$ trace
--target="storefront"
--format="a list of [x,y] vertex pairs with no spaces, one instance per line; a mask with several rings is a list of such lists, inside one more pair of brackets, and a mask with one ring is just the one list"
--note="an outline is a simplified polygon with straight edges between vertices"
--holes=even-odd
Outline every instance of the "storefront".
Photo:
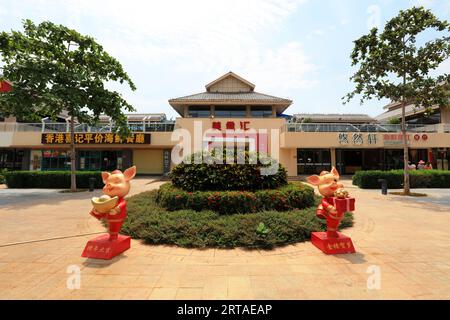
[[329,171],[331,168],[331,154],[330,149],[297,149],[297,175],[308,174],[312,174],[319,173],[322,171]]
[[0,148],[0,169],[17,170],[27,170],[30,154],[29,150],[24,149],[8,148]]

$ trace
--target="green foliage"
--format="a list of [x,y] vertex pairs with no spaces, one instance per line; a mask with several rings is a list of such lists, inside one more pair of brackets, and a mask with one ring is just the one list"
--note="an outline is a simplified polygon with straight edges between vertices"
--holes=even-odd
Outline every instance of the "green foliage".
[[124,108],[129,111],[134,111],[133,107],[125,101],[119,93],[105,88],[106,84],[115,81],[128,83],[131,89],[135,90],[135,86],[119,62],[108,54],[92,37],[83,35],[62,25],[57,25],[48,21],[43,22],[37,25],[29,20],[23,20],[24,31],[0,32],[0,56],[3,63],[3,77],[13,83],[13,91],[0,95],[0,112],[3,116],[14,115],[21,119],[33,121],[39,121],[43,117],[49,116],[54,118],[62,112],[67,111],[70,116],[74,116],[81,123],[94,124],[98,119],[100,114],[105,114],[111,117],[120,133],[126,136],[129,132],[126,118],[120,109]]
[[[141,239],[150,244],[172,244],[184,247],[197,247],[201,248],[210,247],[233,248],[233,247],[266,248],[309,240],[311,231],[321,231],[327,229],[324,220],[318,219],[315,214],[315,207],[301,210],[294,210],[282,212],[274,211],[267,211],[256,213],[225,215],[220,215],[211,211],[197,211],[191,210],[169,211],[156,204],[157,190],[146,192],[128,198],[127,207],[128,217],[120,231],[137,239]],[[341,223],[342,229],[353,225],[353,217],[348,212]]]
[[399,124],[401,123],[401,119],[400,119],[396,117],[393,117],[388,120],[388,124]]
[[[358,171],[354,174],[352,182],[353,184],[366,189],[377,189],[381,186],[377,179],[386,179],[388,184],[388,188],[398,189],[402,188],[403,180],[403,170],[394,170],[388,171],[373,170],[369,171]],[[450,188],[450,171],[442,170],[414,170],[409,172],[410,176],[410,182],[411,188]]]
[[267,210],[285,211],[297,208],[305,208],[314,205],[314,192],[312,188],[303,184],[291,184],[275,189],[270,189],[258,190],[254,192],[250,191],[196,191],[192,192],[183,190],[174,186],[170,183],[166,183],[159,188],[156,200],[158,204],[170,211],[186,209],[190,209],[198,211],[205,210],[211,210],[220,214],[229,214],[257,212]]
[[[364,100],[388,98],[392,101],[400,101],[420,106],[429,107],[433,105],[448,106],[450,75],[446,74],[433,78],[428,75],[429,71],[435,69],[450,56],[450,38],[448,34],[450,30],[450,24],[446,21],[439,21],[430,10],[426,10],[422,7],[414,7],[404,11],[400,11],[398,15],[386,23],[383,32],[378,32],[377,28],[373,28],[370,33],[354,41],[354,48],[351,55],[352,66],[359,65],[359,69],[350,79],[355,82],[357,88],[346,96],[347,101],[357,95],[361,94],[361,104]],[[417,37],[423,32],[432,30],[446,33],[442,37],[426,42],[422,47],[417,47]]]
[[4,184],[5,182],[5,173],[8,172],[8,169],[0,169],[0,184]]
[[[4,174],[8,188],[57,188],[55,189],[69,188],[71,183],[70,179],[71,173],[70,171],[10,171]],[[82,172],[76,172],[76,180],[79,188],[89,188],[89,178],[94,177],[95,179],[94,188],[102,188],[103,184],[100,172],[80,171]]]
[[[224,150],[221,158],[213,153],[196,153],[189,156],[188,161],[184,161],[173,168],[170,173],[170,177],[174,185],[186,191],[203,190],[252,190],[276,188],[287,184],[287,174],[285,168],[273,159],[266,157],[261,154],[246,151],[242,153],[242,164],[232,163],[226,163],[227,150]],[[270,171],[269,174],[264,174],[265,170]],[[273,171],[269,168],[275,168]]]

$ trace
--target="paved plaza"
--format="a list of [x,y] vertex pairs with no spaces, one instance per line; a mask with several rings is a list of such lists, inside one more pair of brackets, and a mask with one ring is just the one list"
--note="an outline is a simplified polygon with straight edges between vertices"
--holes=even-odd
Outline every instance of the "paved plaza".
[[[450,202],[450,190],[429,190],[430,197],[407,199],[393,195],[382,196],[378,190],[361,190],[352,186],[348,180],[343,182],[356,199],[355,225],[343,232],[352,237],[357,254],[327,256],[307,242],[270,250],[216,249],[199,250],[165,246],[146,245],[133,239],[131,249],[110,261],[83,259],[80,255],[87,241],[105,230],[101,224],[89,215],[91,192],[82,192],[74,194],[61,193],[56,190],[16,190],[0,189],[0,299],[450,299]],[[162,182],[146,178],[132,180],[132,194],[157,188]],[[81,289],[68,289],[67,282],[80,269]],[[374,275],[380,280],[379,290],[372,282]]]

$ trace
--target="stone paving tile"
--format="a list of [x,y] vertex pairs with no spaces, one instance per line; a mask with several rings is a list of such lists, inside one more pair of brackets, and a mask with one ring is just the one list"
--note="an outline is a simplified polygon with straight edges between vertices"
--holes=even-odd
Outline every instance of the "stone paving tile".
[[[132,248],[120,256],[108,261],[84,259],[80,255],[87,241],[96,235],[90,235],[0,247],[0,299],[358,299],[450,299],[450,253],[448,249],[450,234],[447,227],[450,221],[449,211],[431,209],[430,204],[396,201],[378,194],[351,187],[351,191],[361,205],[355,213],[355,226],[343,232],[352,237],[358,253],[353,254],[330,256],[323,254],[308,242],[290,245],[272,250],[220,249],[208,249],[204,250],[180,248],[173,246],[151,246],[132,239]],[[77,234],[89,231],[105,229],[98,222],[86,215],[89,205],[85,197],[62,200],[50,205],[39,203],[14,209],[13,205],[0,209],[0,222],[7,232],[0,237],[0,245],[7,242],[32,239],[61,234]],[[73,274],[67,272],[69,266],[79,267],[81,274],[81,289],[67,289],[68,278]],[[381,268],[380,288],[369,290],[367,286],[370,270],[374,266]],[[60,207],[75,206],[80,212],[61,213]],[[146,186],[142,179],[137,189],[144,190],[158,184]],[[24,224],[22,219],[26,219],[32,224]],[[22,213],[18,221],[17,209]]]

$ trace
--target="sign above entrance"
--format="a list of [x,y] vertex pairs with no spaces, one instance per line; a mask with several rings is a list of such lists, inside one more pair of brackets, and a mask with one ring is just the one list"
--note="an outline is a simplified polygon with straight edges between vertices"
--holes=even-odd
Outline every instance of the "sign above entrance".
[[[107,144],[151,144],[151,133],[134,133],[129,137],[122,139],[119,134],[113,133],[75,133],[74,139],[76,144],[92,145]],[[41,137],[41,144],[71,144],[71,137],[70,133],[43,133]]]

